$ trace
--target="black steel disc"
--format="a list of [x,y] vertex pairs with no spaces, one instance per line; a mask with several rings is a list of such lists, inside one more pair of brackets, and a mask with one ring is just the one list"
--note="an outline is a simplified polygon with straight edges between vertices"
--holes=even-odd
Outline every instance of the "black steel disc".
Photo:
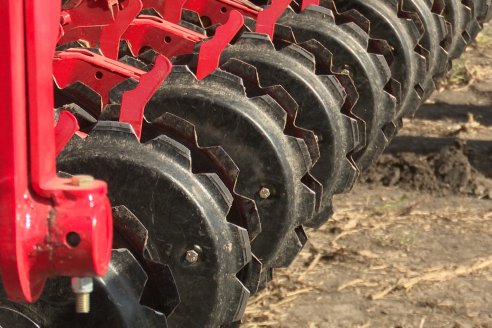
[[463,52],[468,44],[471,40],[471,36],[467,33],[467,28],[472,18],[472,8],[466,5],[466,1],[448,0],[444,0],[444,9],[442,14],[446,20],[449,36],[447,42],[443,45],[448,52],[450,60],[458,58]]
[[483,27],[483,24],[487,19],[489,8],[492,2],[489,0],[468,0],[467,4],[472,10],[472,17],[469,23],[467,28],[467,32],[471,39],[474,40]]
[[[86,140],[73,140],[58,158],[59,169],[67,172],[91,174],[97,178],[108,182],[110,200],[115,205],[125,205],[135,216],[149,233],[145,251],[145,258],[167,265],[171,268],[182,301],[168,318],[169,327],[218,327],[241,319],[249,294],[235,275],[252,259],[247,231],[225,220],[233,198],[215,174],[193,174],[190,153],[184,146],[165,136],[160,136],[142,145],[136,138],[130,126],[114,122],[99,122]],[[154,290],[153,298],[159,298],[159,290]],[[136,234],[142,229],[126,229]],[[127,221],[136,223],[135,219]]]
[[[224,51],[221,57],[221,62],[226,65],[229,60],[238,60],[252,65],[256,68],[260,84],[266,86],[281,85],[298,104],[296,124],[305,129],[313,131],[317,135],[320,154],[319,160],[310,172],[323,186],[323,198],[320,208],[321,212],[331,212],[331,199],[334,193],[346,191],[350,189],[357,175],[357,170],[350,161],[349,154],[357,147],[358,135],[356,120],[342,113],[341,110],[346,96],[345,91],[334,75],[317,75],[315,71],[315,59],[313,55],[296,44],[292,44],[277,50],[274,45],[266,36],[253,33],[245,33]],[[236,73],[235,65],[228,65],[227,70]],[[316,226],[320,224],[311,221],[304,224]]]
[[477,17],[478,17],[478,22],[482,24],[487,22],[490,21],[492,14],[492,0],[482,0],[481,2],[479,1],[477,6],[475,7],[480,9],[477,9],[479,13]]
[[393,55],[393,61],[390,66],[393,78],[401,84],[402,96],[397,108],[397,117],[401,118],[404,114],[411,115],[418,109],[421,103],[424,92],[421,85],[425,79],[426,67],[425,57],[422,56],[415,51],[421,35],[417,27],[413,21],[407,18],[401,18],[399,14],[399,5],[397,0],[335,0],[338,11],[343,12],[353,9],[357,10],[370,21],[370,35],[372,38],[385,40],[390,44]]
[[5,328],[11,327],[26,328],[42,328],[38,324],[34,322],[24,314],[13,308],[9,308],[8,306],[1,305],[0,308],[0,327]]
[[390,71],[384,56],[369,52],[368,48],[371,41],[366,32],[352,21],[337,24],[332,12],[326,8],[315,6],[311,6],[299,14],[287,9],[279,23],[291,27],[297,42],[301,44],[314,39],[321,43],[332,54],[332,58],[325,58],[333,62],[333,70],[337,72],[347,71],[353,80],[359,96],[359,100],[352,109],[353,113],[362,119],[365,124],[365,130],[360,128],[361,133],[365,134],[363,147],[353,155],[359,168],[364,171],[382,153],[390,136],[386,136],[383,131],[385,126],[392,123],[395,113],[396,98],[384,90],[390,78]]
[[448,54],[442,46],[446,39],[447,31],[444,17],[439,14],[439,9],[432,8],[432,4],[425,0],[404,0],[401,6],[401,12],[405,17],[413,20],[418,28],[422,36],[419,42],[418,52],[426,58],[427,68],[426,78],[421,85],[424,91],[424,99],[427,99],[436,89],[436,81],[444,77],[448,70]]
[[269,277],[271,268],[288,266],[307,240],[301,225],[312,216],[315,204],[315,193],[305,186],[301,181],[313,164],[306,144],[300,139],[284,134],[286,123],[286,114],[278,104],[269,96],[247,98],[241,80],[232,74],[220,71],[216,71],[199,82],[187,66],[175,66],[168,78],[147,105],[145,112],[146,120],[156,127],[165,113],[171,113],[194,124],[201,147],[221,146],[238,166],[240,171],[235,190],[243,195],[256,201],[261,221],[261,232],[252,242],[253,253],[261,260],[264,268],[263,277]]
[[[216,146],[202,147],[198,141],[195,127],[189,122],[181,118],[170,113],[166,113],[157,120],[155,120],[153,125],[146,127],[142,139],[147,140],[153,139],[157,135],[163,134],[180,143],[190,150],[193,164],[193,173],[215,173],[224,183],[233,197],[231,208],[227,216],[227,221],[235,224],[246,229],[251,241],[255,239],[261,231],[261,223],[256,203],[251,199],[239,193],[235,190],[239,173],[239,169],[222,147]],[[252,254],[252,261],[243,269],[238,277],[248,290],[253,294],[257,291],[260,279],[261,271],[261,264],[254,254]]]
[[465,0],[461,1],[453,0],[443,0],[445,6],[444,7],[442,13],[446,20],[450,36],[446,45],[449,52],[450,59],[456,59],[462,54],[467,45],[472,42],[483,27],[483,23],[489,20],[492,12],[490,9],[492,1],[488,0]]

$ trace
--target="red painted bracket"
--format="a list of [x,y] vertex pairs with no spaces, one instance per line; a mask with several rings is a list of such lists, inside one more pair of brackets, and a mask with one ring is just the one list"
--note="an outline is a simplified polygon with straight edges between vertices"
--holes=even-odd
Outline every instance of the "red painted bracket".
[[171,72],[172,66],[171,62],[164,56],[158,56],[151,71],[146,72],[125,64],[90,52],[82,49],[70,49],[70,50],[56,53],[54,61],[54,78],[55,82],[59,88],[64,88],[76,82],[80,82],[88,86],[101,96],[101,111],[109,102],[109,95],[112,88],[128,79],[133,79],[139,82],[135,88],[123,94],[120,110],[120,121],[128,123],[132,126],[139,139],[141,135],[144,109],[146,104],[150,98]]
[[256,22],[256,32],[266,34],[273,40],[275,26],[277,22],[280,17],[285,11],[290,4],[292,0],[273,0],[268,8],[259,13]]
[[[273,0],[270,5],[266,9],[256,6],[249,6],[240,0],[189,0],[185,3],[184,8],[197,12],[203,18],[208,18],[211,25],[220,24],[225,24],[228,17],[233,10],[237,10],[243,15],[252,18],[256,20],[256,33],[268,34],[272,40],[274,32],[275,25],[280,17],[285,11],[293,0]],[[319,5],[320,0],[302,0],[302,11],[310,5]]]
[[250,3],[231,0],[142,0],[144,8],[153,8],[160,14],[162,18],[169,22],[177,24],[181,19],[182,8],[187,9],[198,13],[203,20],[208,20],[211,25],[220,25],[225,24],[231,11],[236,10],[242,14],[249,17],[256,18],[257,13],[263,9]]
[[161,16],[165,20],[169,22],[177,24],[181,21],[182,11],[184,4],[187,0],[175,0],[171,1],[161,0],[142,0],[143,6],[144,9],[148,8],[152,8],[156,10]]
[[120,2],[112,0],[98,0],[92,1],[84,0],[74,7],[63,11],[60,17],[60,21],[63,28],[63,36],[60,38],[59,43],[66,43],[79,40],[85,42],[91,47],[99,47],[106,57],[114,59],[118,58],[119,42],[122,35],[126,30],[129,25],[137,16],[143,8],[141,0],[124,0]]
[[74,115],[66,111],[62,111],[59,116],[58,121],[55,127],[55,153],[57,157],[61,152],[65,146],[79,129],[78,121]]
[[122,97],[122,101],[120,109],[120,122],[125,122],[130,124],[133,128],[138,138],[140,139],[141,135],[145,106],[159,87],[164,81],[170,73],[172,69],[172,64],[165,56],[158,56],[155,61],[153,69],[140,77],[138,86],[132,90],[125,92]]
[[226,48],[242,27],[244,24],[244,17],[237,11],[232,11],[229,16],[229,20],[225,24],[218,27],[213,38],[203,42],[200,47],[196,75],[199,80],[201,80],[207,76],[216,69],[218,68],[222,52]]
[[140,0],[130,0],[126,1],[122,1],[119,5],[118,2],[115,7],[118,8],[114,23],[107,26],[102,29],[100,40],[100,48],[104,55],[109,58],[117,59],[118,57],[119,44],[121,37],[131,23],[137,16],[143,8],[142,4]]
[[197,42],[202,40],[207,37],[176,24],[168,22],[158,17],[141,15],[132,22],[122,37],[124,41],[128,42],[130,50],[133,56],[137,56],[143,51],[147,49],[152,49],[169,58],[179,55],[192,53]]
[[137,80],[146,72],[125,64],[93,53],[87,50],[81,49],[70,49],[66,51],[56,53],[53,60],[53,77],[57,86],[62,89],[76,82],[80,82],[88,86],[95,91],[101,96],[101,111],[109,102],[109,93],[113,87],[129,78]]
[[320,4],[320,0],[302,0],[301,9],[301,11],[303,11],[308,7],[311,5],[314,5],[319,6]]
[[[184,4],[184,8],[197,12],[203,20],[204,17],[210,21],[210,25],[225,24],[233,10],[240,12],[244,16],[252,18],[256,20],[256,32],[266,34],[273,38],[275,25],[280,17],[290,4],[292,0],[273,0],[270,5],[270,6],[263,10],[261,7],[248,5],[239,0],[189,0]],[[313,4],[317,1],[315,0],[306,0],[306,7],[309,1]],[[145,7],[148,0],[143,0]]]
[[242,15],[256,19],[258,12],[262,12],[262,8],[258,6],[247,5],[238,1],[228,0],[189,0],[185,2],[184,8],[198,13],[203,21],[209,21],[210,25],[222,25],[226,23],[232,11],[235,10],[241,13]]

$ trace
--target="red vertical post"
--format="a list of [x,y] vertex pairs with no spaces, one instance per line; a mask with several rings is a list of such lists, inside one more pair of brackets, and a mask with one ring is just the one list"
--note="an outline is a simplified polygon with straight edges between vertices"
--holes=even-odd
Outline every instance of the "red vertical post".
[[[71,179],[61,179],[56,176],[52,73],[52,59],[58,32],[60,1],[27,0],[23,1],[0,1],[0,11],[4,16],[0,23],[0,40],[2,47],[0,54],[0,70],[2,74],[0,89],[0,112],[2,116],[0,123],[0,232],[0,270],[3,286],[10,299],[17,301],[35,301],[41,293],[47,278],[54,275],[83,276],[104,274],[110,259],[112,236],[112,221],[110,205],[106,195],[106,184],[98,180],[83,185],[71,183]],[[66,237],[69,232],[76,232],[81,238],[80,246],[74,247],[68,244]]]

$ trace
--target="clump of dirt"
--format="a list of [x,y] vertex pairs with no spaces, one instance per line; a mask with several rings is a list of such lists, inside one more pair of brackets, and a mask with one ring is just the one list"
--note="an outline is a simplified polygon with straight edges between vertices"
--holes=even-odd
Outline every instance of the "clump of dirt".
[[471,166],[468,158],[464,152],[464,147],[462,143],[458,142],[454,145],[443,148],[440,152],[427,155],[420,155],[413,153],[383,154],[377,164],[362,175],[361,180],[366,183],[387,186],[397,186],[407,190],[416,190],[429,192],[435,195],[463,194],[483,198],[492,198],[492,181],[488,179]]

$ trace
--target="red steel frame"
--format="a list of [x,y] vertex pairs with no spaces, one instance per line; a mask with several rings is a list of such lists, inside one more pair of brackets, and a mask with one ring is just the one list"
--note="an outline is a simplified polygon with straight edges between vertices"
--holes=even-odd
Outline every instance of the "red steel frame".
[[[235,36],[244,23],[243,15],[257,19],[256,32],[268,34],[272,38],[277,20],[292,0],[274,0],[270,6],[264,10],[256,6],[248,6],[233,0],[179,0],[175,1],[155,0],[98,0],[91,2],[83,0],[68,2],[60,17],[61,30],[60,43],[82,40],[92,47],[99,47],[105,56],[96,55],[86,50],[72,49],[56,53],[54,63],[54,79],[59,88],[64,88],[75,82],[81,82],[96,91],[101,97],[101,111],[109,102],[109,92],[116,85],[129,78],[139,81],[145,72],[116,61],[118,53],[116,46],[124,39],[133,55],[138,56],[144,49],[152,49],[169,58],[178,55],[192,53],[199,42],[201,44],[196,73],[197,79],[203,79],[219,66],[220,56],[223,50]],[[148,90],[138,86],[132,93],[135,97],[124,97],[121,110],[120,121],[130,123],[140,138],[142,119],[145,102],[168,75],[172,67],[169,61],[161,58],[146,83]],[[195,11],[202,17],[207,16],[213,24],[221,25],[216,31],[214,37],[208,40],[205,36],[177,25],[181,18],[181,11],[184,8]],[[154,8],[164,19],[154,16],[138,15],[142,8]],[[130,99],[142,99],[134,109],[127,105]]]
[[[112,233],[111,207],[106,195],[107,187],[104,182],[81,178],[63,179],[57,177],[55,160],[56,144],[54,123],[52,73],[51,65],[54,49],[59,32],[60,1],[24,0],[1,0],[0,11],[3,15],[0,25],[0,43],[2,47],[0,54],[0,69],[2,76],[0,91],[1,107],[0,136],[0,271],[4,288],[11,300],[32,302],[38,298],[48,277],[57,275],[72,276],[104,275],[111,257]],[[75,243],[67,239],[69,235],[79,236]],[[68,122],[65,113],[61,122]]]
[[[123,0],[119,2],[115,0],[96,0],[92,2],[82,0],[67,3],[70,7],[63,11],[60,18],[62,34],[59,41],[63,44],[72,41],[83,40],[91,47],[99,47],[105,56],[112,59],[117,59],[119,40],[128,42],[130,50],[135,57],[145,48],[151,48],[168,57],[192,52],[196,43],[202,40],[206,37],[178,25],[181,18],[181,12],[183,8],[197,12],[202,18],[207,17],[212,25],[226,25],[231,19],[234,12],[252,18],[256,20],[256,32],[266,34],[273,38],[275,25],[281,15],[290,4],[292,0],[274,0],[269,7],[264,10],[259,7],[246,5],[237,0]],[[153,16],[138,15],[141,9],[154,8],[164,19]],[[320,0],[305,0],[302,5],[303,10],[307,5],[317,4]]]
[[76,1],[74,7],[65,9],[61,12],[60,19],[60,24],[62,27],[62,34],[59,41],[62,43],[80,39],[86,41],[90,47],[98,47],[104,54],[107,58],[117,58],[120,38],[130,24],[140,12],[142,8],[142,4],[140,0],[105,0],[85,1]]
[[[177,1],[167,0],[142,0],[143,8],[153,8],[166,20],[177,24],[181,18],[181,7],[198,13],[202,18],[206,17],[209,21],[211,25],[221,24],[225,24],[228,19],[231,12],[236,10],[245,16],[256,20],[256,32],[266,34],[273,38],[274,29],[275,25],[279,18],[293,0],[272,0],[269,6],[265,9],[240,0],[181,0]],[[301,10],[305,9],[310,5],[319,5],[320,0],[303,0],[301,6]]]
[[[217,29],[214,37],[209,39],[202,35],[154,16],[140,16],[130,23],[126,19],[121,21],[117,17],[112,21],[105,22],[110,25],[127,24],[128,28],[121,38],[129,43],[136,56],[142,48],[151,48],[165,56],[159,56],[154,65],[152,71],[148,73],[105,56],[95,54],[87,50],[76,48],[56,53],[54,59],[54,80],[58,87],[62,89],[76,82],[81,82],[97,92],[101,98],[100,111],[109,103],[109,93],[113,87],[129,78],[140,82],[138,87],[129,92],[132,96],[124,94],[120,111],[120,121],[130,123],[133,127],[138,137],[140,137],[143,115],[143,110],[146,102],[171,71],[172,65],[166,57],[191,53],[194,49],[197,43],[201,42],[198,59],[196,75],[198,79],[203,79],[218,67],[221,53],[245,23],[243,17],[238,11],[232,11],[228,21]],[[101,27],[104,20],[104,15],[100,18],[95,14],[91,25]],[[111,43],[119,43],[120,35],[113,35]],[[68,41],[78,40],[83,34],[74,34]],[[70,18],[72,10],[67,10],[64,14]],[[79,30],[75,27],[70,27],[72,31]],[[140,100],[139,105],[135,104],[136,99]],[[141,0],[126,0],[128,2]],[[108,0],[101,0],[102,4]],[[166,42],[167,37],[172,39]]]

